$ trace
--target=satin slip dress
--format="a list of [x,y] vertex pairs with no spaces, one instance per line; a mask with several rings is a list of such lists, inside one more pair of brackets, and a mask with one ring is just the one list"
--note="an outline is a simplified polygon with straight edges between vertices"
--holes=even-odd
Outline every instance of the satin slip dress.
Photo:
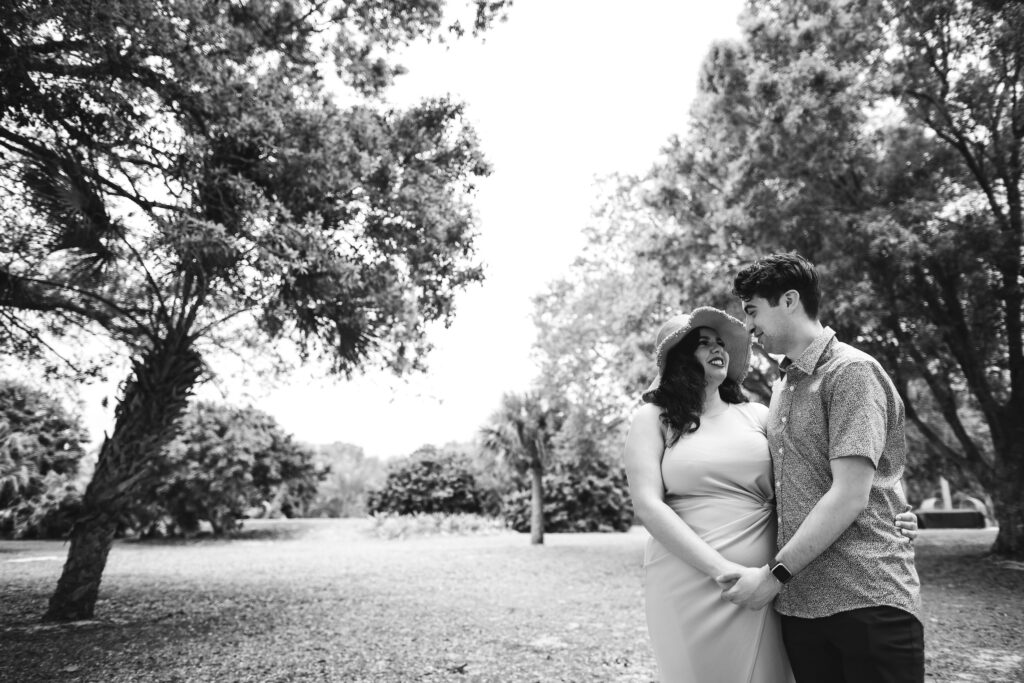
[[[757,403],[731,404],[721,415],[703,416],[698,431],[683,436],[664,452],[662,464],[666,503],[699,535],[728,560],[747,566],[762,566],[773,558],[776,548],[776,525],[771,461],[766,436],[768,408]],[[782,640],[778,616],[771,606],[754,612],[721,599],[721,590],[713,580],[670,553],[653,537],[645,547],[643,576],[648,630],[663,683],[791,683],[793,679]]]

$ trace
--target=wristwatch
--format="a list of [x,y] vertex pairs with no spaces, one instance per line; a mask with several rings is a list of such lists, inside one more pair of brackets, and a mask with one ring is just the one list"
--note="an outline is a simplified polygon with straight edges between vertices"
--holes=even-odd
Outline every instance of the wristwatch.
[[793,578],[793,575],[783,563],[776,560],[773,560],[774,564],[770,565],[770,572],[781,584],[785,584]]

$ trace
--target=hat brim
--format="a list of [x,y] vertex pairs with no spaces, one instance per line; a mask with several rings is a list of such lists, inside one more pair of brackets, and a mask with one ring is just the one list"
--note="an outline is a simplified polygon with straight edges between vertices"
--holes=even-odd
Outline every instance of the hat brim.
[[703,327],[713,328],[722,339],[729,358],[727,377],[740,384],[746,376],[749,368],[751,352],[751,338],[742,322],[721,310],[711,307],[699,307],[689,314],[688,321],[663,339],[656,350],[656,358],[658,374],[644,395],[648,394],[658,388],[668,352],[693,330]]

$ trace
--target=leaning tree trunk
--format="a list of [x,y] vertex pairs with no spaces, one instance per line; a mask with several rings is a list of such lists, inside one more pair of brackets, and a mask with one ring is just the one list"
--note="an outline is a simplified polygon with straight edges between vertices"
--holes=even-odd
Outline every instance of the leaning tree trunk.
[[120,518],[132,496],[146,480],[151,470],[149,460],[174,438],[177,421],[186,409],[188,397],[201,372],[201,359],[190,338],[183,334],[165,340],[133,363],[132,374],[116,409],[114,431],[103,441],[94,475],[83,498],[83,512],[72,528],[68,557],[44,618],[49,621],[71,621],[92,618],[102,575]]
[[1024,561],[1024,425],[1019,416],[1010,416],[1006,421],[1008,438],[1006,443],[997,444],[999,460],[994,489],[991,493],[995,503],[995,515],[1000,528],[993,550],[994,553],[1014,560]]
[[543,469],[540,467],[531,467],[532,490],[531,503],[531,544],[543,544],[544,528],[543,503]]

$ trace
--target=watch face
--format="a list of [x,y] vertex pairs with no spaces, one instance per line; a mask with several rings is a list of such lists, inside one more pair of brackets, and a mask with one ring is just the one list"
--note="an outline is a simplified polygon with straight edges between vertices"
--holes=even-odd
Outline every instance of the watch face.
[[771,573],[782,583],[784,584],[792,578],[792,575],[786,567],[782,563],[778,563],[771,569]]

